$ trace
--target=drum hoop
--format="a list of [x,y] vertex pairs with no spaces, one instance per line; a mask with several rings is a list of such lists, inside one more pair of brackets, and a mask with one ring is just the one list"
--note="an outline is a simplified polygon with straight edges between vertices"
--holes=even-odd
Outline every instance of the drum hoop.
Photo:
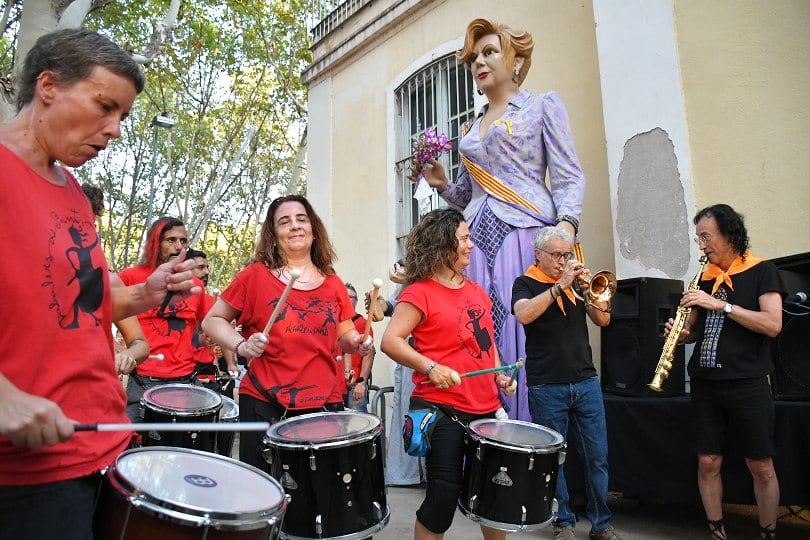
[[[157,412],[166,413],[171,413],[177,416],[186,417],[193,417],[217,412],[222,408],[223,404],[221,396],[215,392],[205,387],[188,384],[176,383],[155,386],[146,390],[141,399],[141,404],[145,407]],[[175,409],[150,401],[151,394],[158,389],[164,389],[167,388],[192,388],[196,391],[201,390],[205,393],[218,399],[213,405],[207,407],[194,409]]]
[[[118,496],[122,497],[134,507],[150,515],[184,525],[191,524],[197,526],[212,527],[218,530],[251,530],[279,524],[286,510],[289,500],[279,482],[267,473],[257,468],[229,457],[191,449],[163,446],[153,446],[128,450],[122,453],[113,465],[107,469],[106,474],[110,485]],[[214,511],[207,508],[164,500],[135,485],[122,475],[118,474],[117,463],[121,457],[145,451],[165,451],[194,454],[229,462],[255,473],[268,480],[281,494],[280,501],[276,506],[252,512]]]
[[559,440],[554,441],[546,445],[531,445],[512,443],[508,443],[487,437],[474,431],[474,427],[480,424],[493,422],[493,419],[479,419],[470,423],[467,430],[470,437],[482,444],[488,444],[495,447],[530,454],[536,453],[547,454],[556,452],[565,445],[565,439],[558,433],[545,426],[529,422],[517,420],[511,420],[507,423],[531,427],[534,429],[542,428],[557,435]]
[[294,450],[316,450],[328,449],[352,446],[373,440],[382,432],[382,425],[379,418],[372,414],[352,411],[338,411],[327,413],[312,413],[293,417],[287,420],[295,419],[295,420],[321,417],[325,414],[334,415],[363,415],[376,419],[377,423],[368,430],[364,432],[344,436],[339,439],[317,442],[303,440],[293,441],[272,436],[281,422],[274,424],[267,432],[264,438],[264,443],[269,446]]

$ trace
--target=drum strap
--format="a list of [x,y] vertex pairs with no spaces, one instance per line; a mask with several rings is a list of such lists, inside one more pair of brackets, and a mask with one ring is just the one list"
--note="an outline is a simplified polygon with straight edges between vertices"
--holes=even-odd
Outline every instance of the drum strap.
[[254,386],[271,405],[276,406],[286,413],[286,408],[265,389],[260,382],[256,376],[246,367],[246,372],[248,375]]

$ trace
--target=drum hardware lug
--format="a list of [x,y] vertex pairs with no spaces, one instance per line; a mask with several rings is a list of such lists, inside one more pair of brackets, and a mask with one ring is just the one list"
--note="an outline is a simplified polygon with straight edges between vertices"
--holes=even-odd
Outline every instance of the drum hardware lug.
[[529,458],[529,463],[528,470],[533,470],[534,464],[534,456],[532,453]]
[[477,494],[472,496],[469,500],[469,507],[471,512],[474,512],[477,501]]
[[551,511],[553,516],[556,517],[559,508],[559,504],[556,498],[553,498],[552,501],[551,507]]
[[262,451],[262,456],[264,460],[267,464],[272,465],[273,461],[272,450],[271,448],[265,447]]
[[560,450],[558,456],[558,464],[561,465],[565,462],[566,458],[566,454],[565,450]]
[[522,505],[521,508],[521,523],[524,524],[526,523],[527,515],[527,511],[526,507]]
[[379,503],[377,501],[373,502],[373,503],[375,518],[379,523],[381,521],[383,516],[383,512],[381,507]]
[[375,459],[377,455],[377,444],[375,441],[369,448],[369,459],[370,461]]
[[315,527],[316,533],[319,538],[322,537],[322,518],[320,514],[317,514],[315,518]]
[[479,444],[476,449],[476,460],[477,458],[480,462],[482,459],[482,455],[481,457],[482,452],[482,448],[480,444]]
[[315,456],[312,452],[309,457],[309,466],[312,471],[316,471],[317,469],[317,461]]

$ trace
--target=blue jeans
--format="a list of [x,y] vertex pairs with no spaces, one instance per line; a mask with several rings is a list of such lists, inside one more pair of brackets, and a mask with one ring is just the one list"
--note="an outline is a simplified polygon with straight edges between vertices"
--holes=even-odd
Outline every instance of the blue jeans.
[[[558,431],[569,443],[574,442],[584,464],[587,501],[586,513],[594,531],[601,532],[610,525],[611,513],[607,506],[608,484],[608,456],[605,414],[600,384],[597,376],[575,383],[549,384],[529,387],[529,408],[533,422]],[[568,490],[562,465],[560,465],[555,494],[559,507],[555,526],[575,526],[576,518],[569,505]]]

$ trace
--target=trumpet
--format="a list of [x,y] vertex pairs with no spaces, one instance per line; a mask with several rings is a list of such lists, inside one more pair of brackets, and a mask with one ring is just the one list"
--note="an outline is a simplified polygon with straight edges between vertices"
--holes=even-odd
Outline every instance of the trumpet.
[[[601,271],[591,276],[582,276],[578,277],[577,288],[580,295],[587,305],[590,305],[602,311],[610,311],[599,307],[593,302],[610,302],[617,289],[617,280],[615,274],[609,271]],[[576,269],[584,268],[581,266]]]

